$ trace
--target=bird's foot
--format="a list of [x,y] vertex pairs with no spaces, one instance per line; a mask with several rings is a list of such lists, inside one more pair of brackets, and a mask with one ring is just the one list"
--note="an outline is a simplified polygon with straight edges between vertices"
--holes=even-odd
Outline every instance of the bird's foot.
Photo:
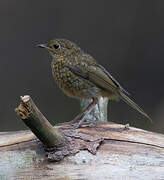
[[60,127],[63,129],[79,129],[77,128],[81,127],[82,123],[81,125],[79,121],[78,123],[69,123],[70,126]]
[[[74,122],[74,120],[67,123],[64,123],[64,124],[68,124],[69,126],[61,127],[62,129],[77,129],[81,127],[84,125],[86,127],[86,123],[83,123],[84,122],[84,119],[82,119],[76,123]],[[88,123],[87,124],[88,124]],[[87,126],[88,126],[88,125]]]
[[[76,129],[80,127],[81,125],[80,121],[79,120],[76,124],[74,121],[74,120],[71,121],[58,124],[58,125],[62,126],[63,125],[65,126],[60,128],[62,129]],[[67,126],[64,125],[69,125]]]
[[68,125],[74,124],[73,123],[72,121],[68,121],[66,122],[58,123],[57,126]]
[[78,123],[68,123],[70,124],[66,123],[63,123],[64,125],[67,124],[70,126],[61,127],[61,129],[75,129],[89,127],[94,127],[95,125],[95,123],[93,122],[84,122],[86,123],[82,122],[81,124],[80,120]]
[[61,123],[58,123],[57,126],[68,125],[72,125],[72,126],[79,123],[80,119],[80,116],[76,116],[73,120]]
[[74,126],[71,128],[75,129],[80,128],[91,127],[95,127],[95,122],[84,122],[86,123],[82,122],[81,124],[80,122],[72,125]]

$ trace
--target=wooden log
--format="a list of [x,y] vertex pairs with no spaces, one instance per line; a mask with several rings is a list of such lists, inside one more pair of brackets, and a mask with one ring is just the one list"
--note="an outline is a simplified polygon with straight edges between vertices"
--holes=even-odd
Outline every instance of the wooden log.
[[[0,180],[17,179],[44,179],[48,180],[55,179],[63,179],[67,180],[72,179],[88,179],[86,180],[105,179],[164,179],[164,135],[113,123],[95,122],[92,125],[89,123],[84,124],[81,128],[75,129],[71,129],[71,124],[64,124],[60,126],[52,127],[49,123],[37,108],[32,100],[28,97],[21,98],[21,103],[17,110],[22,119],[25,123],[32,131],[4,132],[0,134]],[[106,120],[106,114],[107,100],[102,99],[103,103],[99,103],[103,106],[94,107],[95,109],[88,118]],[[105,105],[104,112],[100,111]],[[99,118],[99,113],[103,114]],[[41,142],[35,137],[37,136],[41,141]],[[85,101],[82,105],[85,106]]]
[[[55,179],[103,179],[149,179],[164,179],[164,135],[150,132],[135,128],[130,127],[129,129],[122,125],[111,123],[98,123],[93,127],[85,127],[75,130],[69,135],[80,142],[84,141],[87,145],[88,139],[95,144],[95,148],[97,148],[96,141],[101,139],[100,144],[98,147],[96,154],[91,153],[88,148],[82,147],[83,150],[67,156],[59,163],[50,163],[46,158],[44,149],[41,143],[37,141],[29,131],[25,131],[8,133],[0,133],[0,179],[48,179],[46,180]],[[27,134],[28,140],[25,142],[18,142],[16,137],[26,136]],[[12,142],[11,145],[6,146],[4,141]]]

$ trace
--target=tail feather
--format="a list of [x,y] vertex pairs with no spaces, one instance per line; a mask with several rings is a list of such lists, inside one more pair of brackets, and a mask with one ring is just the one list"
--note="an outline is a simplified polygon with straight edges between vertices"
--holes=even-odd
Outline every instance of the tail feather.
[[118,94],[120,98],[121,99],[130,106],[134,109],[141,113],[143,115],[148,119],[152,122],[150,123],[153,123],[152,119],[144,112],[142,108],[141,108],[134,102],[126,95],[122,92],[121,92]]

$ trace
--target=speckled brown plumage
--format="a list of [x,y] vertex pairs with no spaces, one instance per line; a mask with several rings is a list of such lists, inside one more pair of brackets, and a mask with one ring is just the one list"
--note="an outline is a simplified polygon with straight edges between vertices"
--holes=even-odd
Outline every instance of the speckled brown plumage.
[[84,53],[85,52],[79,48],[76,44],[68,40],[62,39],[54,39],[44,44],[38,45],[46,49],[47,49],[50,54],[52,58],[51,66],[52,70],[53,76],[60,89],[67,95],[74,98],[85,99],[93,98],[93,102],[78,116],[74,119],[77,121],[80,117],[81,120],[77,127],[84,121],[86,113],[89,113],[97,102],[100,96],[107,97],[113,100],[117,100],[121,99],[133,108],[137,110],[146,117],[151,120],[151,118],[135,103],[127,96],[128,94],[112,76],[107,72],[105,68],[98,64],[94,58],[88,54]]

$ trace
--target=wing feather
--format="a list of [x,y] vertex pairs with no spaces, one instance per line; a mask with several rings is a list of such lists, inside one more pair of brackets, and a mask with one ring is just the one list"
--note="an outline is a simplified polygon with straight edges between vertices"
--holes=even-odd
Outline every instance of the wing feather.
[[101,65],[96,65],[98,66],[89,65],[91,66],[85,66],[85,68],[77,66],[77,67],[70,66],[70,67],[67,66],[71,72],[80,77],[87,80],[96,85],[96,86],[106,90],[114,93],[115,94],[126,103],[134,109],[138,111],[152,122],[152,119],[144,112],[142,108],[141,108],[126,95],[126,94],[130,94],[122,88],[118,82],[114,79],[112,75],[107,72]]

